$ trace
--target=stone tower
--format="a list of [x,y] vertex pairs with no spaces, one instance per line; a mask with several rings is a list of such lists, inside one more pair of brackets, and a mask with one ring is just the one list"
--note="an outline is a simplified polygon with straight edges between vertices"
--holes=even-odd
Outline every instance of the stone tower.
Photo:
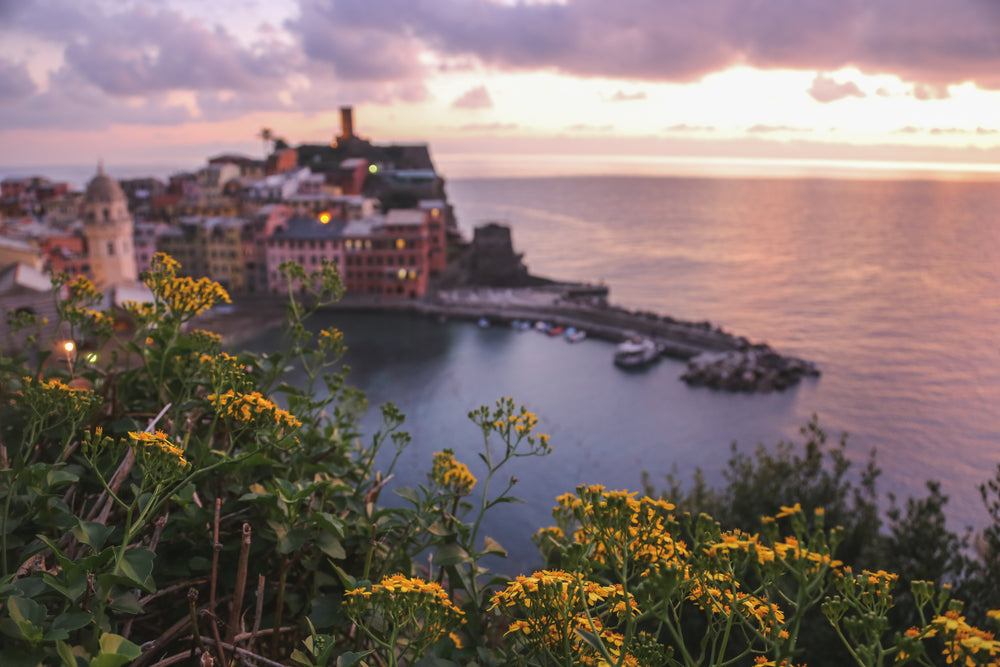
[[97,288],[103,291],[114,286],[137,283],[138,274],[133,243],[134,225],[128,210],[127,199],[120,185],[103,171],[103,166],[99,164],[97,175],[88,183],[82,209],[83,213],[84,229],[92,275]]

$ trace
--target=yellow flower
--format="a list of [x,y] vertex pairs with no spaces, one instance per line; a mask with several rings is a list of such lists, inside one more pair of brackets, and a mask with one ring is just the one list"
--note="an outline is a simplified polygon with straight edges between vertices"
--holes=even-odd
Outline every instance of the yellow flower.
[[170,442],[167,435],[162,431],[157,430],[155,433],[143,432],[129,432],[128,434],[136,443],[144,446],[146,455],[159,453],[166,454],[173,464],[182,469],[192,464],[185,459],[183,450]]
[[792,506],[781,506],[780,511],[776,514],[776,518],[783,518],[783,517],[802,512],[802,509],[800,503],[796,503]]
[[223,394],[211,394],[206,397],[210,404],[222,413],[250,425],[274,424],[283,427],[294,429],[301,427],[301,422],[292,414],[281,408],[258,392],[254,392],[247,394],[230,390]]
[[453,450],[445,449],[444,451],[435,453],[432,468],[430,475],[431,479],[443,488],[449,490],[457,495],[468,495],[476,483],[476,479],[471,473],[466,465],[455,460]]

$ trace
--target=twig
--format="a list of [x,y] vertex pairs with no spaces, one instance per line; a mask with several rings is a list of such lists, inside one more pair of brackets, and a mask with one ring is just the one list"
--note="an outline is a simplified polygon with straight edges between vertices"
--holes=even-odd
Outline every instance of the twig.
[[245,591],[247,574],[248,560],[251,542],[251,527],[249,523],[244,523],[242,527],[242,537],[238,565],[237,575],[227,631],[227,643],[233,643],[233,639],[236,635]]
[[219,659],[220,665],[226,665],[225,656],[221,647],[222,642],[219,631],[216,610],[216,594],[219,556],[222,546],[220,540],[219,529],[221,506],[221,499],[216,497],[213,536],[213,556],[211,577],[209,611],[213,617],[213,621],[211,625],[213,635],[216,641],[216,648]]
[[188,590],[189,616],[192,628],[192,635],[193,639],[190,651],[190,657],[193,662],[196,651],[198,649],[204,650],[201,639],[197,615],[197,610],[196,606],[198,597],[198,592],[196,588],[192,587]]
[[265,582],[265,577],[262,575],[258,575],[258,583],[256,593],[256,601],[254,623],[247,645],[248,650],[253,650],[256,637],[259,631],[263,613],[263,602]]
[[[250,651],[225,642],[218,642],[217,648],[233,651],[238,655],[252,659],[268,667],[287,667],[281,663],[276,662]],[[183,653],[174,655],[153,664],[151,667],[165,667],[182,661],[189,657],[186,651]],[[204,638],[204,642],[215,643],[215,640],[208,638]]]

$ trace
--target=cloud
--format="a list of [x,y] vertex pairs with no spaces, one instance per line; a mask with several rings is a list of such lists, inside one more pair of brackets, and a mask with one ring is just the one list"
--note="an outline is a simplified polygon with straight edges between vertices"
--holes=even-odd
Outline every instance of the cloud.
[[16,63],[0,58],[0,104],[25,99],[35,92],[37,88],[26,67],[23,63]]
[[633,101],[646,99],[647,97],[646,92],[640,91],[629,94],[619,90],[608,100],[614,102]]
[[800,0],[794,3],[738,0],[619,0],[576,0],[566,3],[500,3],[487,0],[299,0],[302,18],[291,26],[303,36],[309,57],[320,57],[338,37],[351,34],[373,34],[383,38],[382,51],[409,57],[420,47],[446,58],[473,57],[490,66],[506,69],[548,68],[575,75],[683,82],[738,64],[761,68],[810,69],[832,71],[851,65],[867,73],[892,73],[909,82],[940,86],[971,80],[986,88],[1000,88],[1000,51],[995,49],[995,27],[1000,19],[1000,3],[968,2],[953,4],[943,13],[938,0],[885,0],[875,3],[859,0]]
[[850,81],[842,83],[837,83],[833,78],[825,76],[821,74],[817,74],[808,92],[814,99],[822,103],[828,103],[849,97],[855,97],[864,98],[866,96],[855,83]]
[[493,108],[493,103],[492,98],[484,85],[482,85],[468,90],[452,102],[451,107],[458,109],[476,109]]
[[811,132],[811,129],[784,125],[775,125],[757,124],[747,128],[746,132],[753,134],[790,133],[800,133]]
[[494,122],[492,123],[485,123],[467,124],[459,127],[458,129],[462,131],[491,132],[516,130],[519,126],[515,123],[508,123]]
[[685,123],[677,124],[664,128],[664,132],[673,133],[707,132],[712,132],[716,131],[716,128],[712,126],[705,126],[689,125]]
[[615,129],[613,125],[602,125],[598,126],[586,124],[575,124],[565,128],[569,131],[574,132],[610,132]]
[[913,90],[913,94],[916,99],[925,101],[928,100],[941,100],[950,98],[950,93],[946,85],[915,84]]

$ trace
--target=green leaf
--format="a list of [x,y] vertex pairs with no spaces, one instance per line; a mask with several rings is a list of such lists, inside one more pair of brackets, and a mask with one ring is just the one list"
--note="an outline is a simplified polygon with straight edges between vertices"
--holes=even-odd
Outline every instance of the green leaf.
[[338,657],[337,662],[337,667],[353,667],[361,662],[363,658],[374,652],[374,649],[372,649],[361,653],[349,652],[345,653]]
[[325,512],[314,512],[309,516],[315,525],[326,531],[334,534],[338,537],[344,537],[344,529],[343,531],[344,522],[337,517]]
[[345,589],[349,590],[357,588],[357,579],[349,574],[338,565],[332,561],[328,561],[340,580]]
[[71,647],[63,641],[56,641],[56,650],[65,667],[78,667],[77,659],[73,652]]
[[113,596],[109,605],[112,610],[134,615],[142,614],[143,608],[139,603],[137,598],[132,591],[122,591]]
[[93,614],[85,612],[65,612],[56,617],[51,627],[71,631],[87,626],[93,619]]
[[95,553],[100,552],[104,545],[107,539],[112,533],[114,529],[102,523],[80,520],[78,518],[78,524],[72,531],[77,540],[84,544],[90,546]]
[[74,483],[79,480],[79,476],[71,472],[64,470],[50,470],[46,477],[46,481],[49,487],[51,488],[70,483]]
[[106,633],[100,637],[100,653],[91,663],[91,667],[119,667],[139,657],[142,652],[140,647],[121,636],[111,633]]
[[408,487],[404,487],[395,490],[395,493],[402,498],[409,501],[415,505],[420,505],[420,498],[416,491]]
[[512,496],[502,496],[495,499],[489,504],[493,505],[502,503],[517,504],[522,504],[526,502],[526,501],[520,498]]
[[457,542],[440,546],[435,552],[433,558],[433,563],[438,566],[444,567],[457,564],[471,562],[472,560],[469,555]]
[[33,600],[22,597],[12,597],[7,601],[10,617],[20,626],[22,623],[41,626],[45,622],[46,616],[46,611],[44,607]]
[[497,541],[490,537],[485,537],[483,553],[497,555],[503,557],[507,557],[507,552]]
[[442,521],[436,521],[428,527],[428,532],[439,537],[447,537],[455,534],[454,529],[446,527]]
[[44,640],[43,624],[46,618],[46,612],[45,608],[32,600],[22,597],[13,597],[6,601],[10,616],[14,620],[19,634],[34,647]]
[[309,537],[308,532],[300,528],[295,528],[279,538],[278,543],[278,551],[282,554],[288,554],[298,550],[305,544]]
[[127,551],[119,567],[119,573],[132,585],[148,592],[156,592],[151,576],[155,554],[146,548],[140,547]]
[[317,539],[316,542],[321,551],[331,558],[341,560],[346,558],[346,553],[340,541],[332,535],[328,533],[321,533]]

